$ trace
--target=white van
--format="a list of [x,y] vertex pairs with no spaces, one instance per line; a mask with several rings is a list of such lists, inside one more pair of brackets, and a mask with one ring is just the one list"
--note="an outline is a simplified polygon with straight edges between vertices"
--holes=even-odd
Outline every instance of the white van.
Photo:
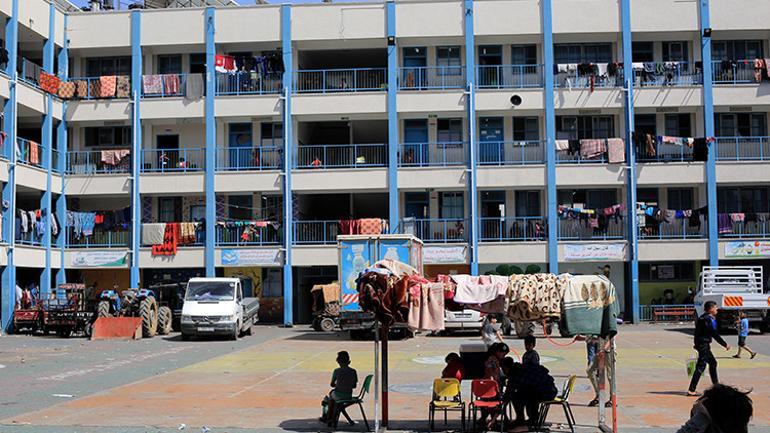
[[255,298],[243,298],[241,280],[237,278],[192,278],[188,282],[185,294],[185,299],[181,319],[181,334],[184,341],[192,336],[215,335],[226,335],[235,340],[244,332],[252,333],[252,327],[258,320],[259,300]]

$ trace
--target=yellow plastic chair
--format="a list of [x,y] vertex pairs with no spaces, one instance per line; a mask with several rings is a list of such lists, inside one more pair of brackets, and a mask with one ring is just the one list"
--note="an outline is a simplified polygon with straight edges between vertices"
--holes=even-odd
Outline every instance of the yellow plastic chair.
[[444,425],[447,426],[447,413],[451,411],[459,411],[461,414],[461,431],[465,431],[465,403],[462,401],[460,383],[456,378],[436,378],[433,383],[433,395],[432,400],[429,405],[429,417],[430,431],[434,431],[435,411],[443,411],[444,415]]
[[552,400],[543,402],[541,402],[538,420],[538,427],[542,428],[545,423],[551,405],[559,405],[563,408],[568,425],[572,433],[575,433],[575,419],[568,399],[573,390],[577,377],[576,375],[570,375],[563,385],[562,393]]

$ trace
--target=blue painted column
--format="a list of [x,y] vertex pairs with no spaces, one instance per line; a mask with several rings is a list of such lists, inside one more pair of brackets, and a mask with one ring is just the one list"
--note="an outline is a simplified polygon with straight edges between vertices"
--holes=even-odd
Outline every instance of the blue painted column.
[[634,77],[632,70],[629,66],[632,64],[632,38],[630,12],[630,0],[621,0],[621,16],[623,51],[623,64],[627,66],[624,70],[625,104],[625,116],[626,128],[625,132],[627,171],[627,234],[629,253],[629,276],[631,289],[630,298],[631,308],[629,317],[632,322],[638,323],[640,315],[639,298],[638,228],[635,211],[636,207],[637,186],[635,150],[632,141],[632,135],[635,128],[634,121],[633,83]]
[[398,233],[399,215],[398,166],[398,149],[399,137],[397,103],[398,50],[396,42],[396,15],[395,10],[396,6],[394,0],[390,0],[386,3],[387,21],[387,42],[388,76],[387,99],[388,121],[388,178],[389,200],[389,224],[391,233]]
[[291,105],[293,78],[293,54],[291,24],[291,5],[283,4],[281,8],[281,26],[282,54],[284,66],[283,85],[283,120],[284,142],[283,192],[284,208],[284,243],[285,253],[283,269],[284,322],[287,327],[293,326],[293,286],[292,263],[292,253],[294,222],[293,217],[293,201],[291,177],[294,157],[293,123]]
[[[46,189],[41,197],[40,208],[45,210],[48,214],[52,213],[52,184],[53,122],[53,96],[46,93],[46,112],[43,117],[42,128],[42,143],[43,153],[42,164],[46,172]],[[40,279],[40,292],[43,296],[51,292],[51,263],[52,257],[51,250],[52,244],[50,223],[46,220],[42,244],[45,249],[45,263]],[[55,28],[55,14],[56,10],[54,4],[49,4],[49,32],[43,48],[43,70],[50,74],[55,72],[53,68],[54,64],[55,44],[54,32]]]
[[[705,137],[711,137],[715,136],[713,97],[713,69],[711,51],[711,37],[704,36],[704,30],[710,27],[710,21],[709,0],[700,0],[701,49],[703,68],[703,96],[704,130]],[[708,248],[709,266],[719,266],[719,247],[717,213],[716,147],[716,143],[710,143],[706,165],[708,220]]]
[[471,244],[470,255],[470,268],[472,275],[478,275],[478,240],[479,228],[477,175],[476,120],[475,97],[476,75],[475,42],[474,31],[474,9],[473,0],[464,0],[465,47],[467,112],[468,124],[468,178],[469,196],[470,240]]
[[[68,156],[68,139],[66,119],[67,106],[67,102],[63,101],[63,113],[61,121],[57,124],[57,149],[59,153],[58,168],[61,177],[60,190],[60,194],[56,201],[56,211],[60,227],[55,243],[60,252],[60,264],[59,268],[56,272],[55,281],[57,285],[66,283],[65,251],[67,230],[66,223],[66,212],[67,208],[65,191],[66,177],[66,163]],[[58,54],[58,76],[65,81],[68,77],[68,37],[67,33],[68,15],[64,14],[64,36],[63,45]]]
[[208,7],[205,14],[206,68],[205,124],[206,136],[205,165],[205,267],[206,277],[215,277],[215,236],[216,214],[215,175],[216,149],[215,86],[216,75],[215,66],[216,47],[215,42],[215,18],[216,8]]
[[132,149],[131,153],[132,161],[131,169],[132,173],[131,208],[132,217],[131,244],[130,280],[130,287],[137,288],[140,284],[139,257],[140,246],[141,218],[142,212],[140,194],[140,173],[142,141],[143,141],[142,132],[140,104],[143,65],[141,41],[141,10],[134,10],[131,14],[131,42],[132,64],[131,77],[132,99],[132,110],[131,123],[132,131]]
[[542,0],[544,85],[545,126],[546,140],[545,144],[546,168],[546,211],[548,240],[547,245],[547,251],[548,269],[550,273],[558,273],[558,227],[559,221],[557,215],[556,155],[555,144],[556,136],[554,90],[554,61],[552,15],[552,9],[551,0]]

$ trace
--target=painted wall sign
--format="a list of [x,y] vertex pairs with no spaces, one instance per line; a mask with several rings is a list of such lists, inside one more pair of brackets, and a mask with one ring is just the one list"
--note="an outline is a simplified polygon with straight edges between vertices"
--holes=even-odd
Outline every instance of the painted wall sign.
[[625,261],[625,243],[598,243],[596,244],[568,244],[564,245],[564,261]]
[[221,258],[222,266],[276,266],[281,265],[281,249],[273,248],[271,249],[225,249],[221,250]]
[[74,251],[71,256],[71,265],[74,267],[118,267],[125,266],[127,262],[128,251]]
[[463,264],[467,262],[466,251],[466,246],[431,246],[423,248],[423,264]]
[[770,257],[770,242],[766,241],[730,241],[725,244],[725,257],[733,258]]

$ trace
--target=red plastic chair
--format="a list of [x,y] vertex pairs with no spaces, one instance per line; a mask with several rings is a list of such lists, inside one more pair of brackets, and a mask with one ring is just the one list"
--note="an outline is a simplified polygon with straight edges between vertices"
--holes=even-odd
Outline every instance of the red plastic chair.
[[505,418],[504,403],[501,397],[499,387],[496,381],[489,379],[476,379],[472,381],[471,387],[472,401],[469,406],[470,417],[472,421],[472,426],[475,427],[477,420],[477,412],[483,410],[491,414],[498,413],[502,418],[499,419],[500,425],[500,432],[504,431]]

